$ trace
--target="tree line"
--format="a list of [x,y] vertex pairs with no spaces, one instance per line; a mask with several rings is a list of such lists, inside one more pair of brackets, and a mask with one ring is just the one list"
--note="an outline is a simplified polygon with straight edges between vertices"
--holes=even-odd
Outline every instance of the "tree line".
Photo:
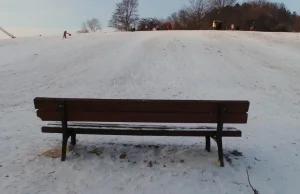
[[[252,28],[257,31],[300,32],[300,17],[296,12],[292,12],[282,3],[277,3],[264,0],[250,0],[239,5],[236,0],[190,0],[187,5],[183,7],[166,18],[140,18],[138,12],[139,3],[138,0],[123,0],[116,4],[116,8],[107,26],[120,31],[130,31],[133,27],[137,30],[149,30],[157,27],[161,30],[167,30],[167,23],[170,22],[174,30],[208,30],[212,29],[213,20],[222,22],[222,30],[227,30],[232,29],[232,23],[235,30],[249,30]],[[93,31],[90,24],[87,21],[82,28],[86,32]],[[96,31],[102,28],[98,19],[98,21],[100,28],[96,28]]]

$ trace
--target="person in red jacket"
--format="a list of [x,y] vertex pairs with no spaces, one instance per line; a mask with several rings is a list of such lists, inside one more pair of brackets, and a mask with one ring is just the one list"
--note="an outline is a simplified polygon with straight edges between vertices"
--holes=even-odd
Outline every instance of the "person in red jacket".
[[172,26],[170,22],[168,22],[167,26],[168,30],[172,30]]

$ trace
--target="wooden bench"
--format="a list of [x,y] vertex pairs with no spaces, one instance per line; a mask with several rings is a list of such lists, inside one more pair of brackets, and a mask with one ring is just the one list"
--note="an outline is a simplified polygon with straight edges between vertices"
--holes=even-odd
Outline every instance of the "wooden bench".
[[[50,123],[42,127],[42,133],[59,133],[63,134],[62,143],[62,154],[61,159],[63,162],[66,158],[66,151],[68,138],[71,137],[71,144],[76,145],[76,134],[119,135],[142,136],[201,136],[206,137],[206,150],[210,152],[210,138],[214,139],[217,143],[220,166],[224,166],[222,142],[222,137],[241,137],[241,131],[234,128],[229,128],[223,127],[223,124],[243,124],[247,123],[247,114],[250,103],[247,101],[207,101],[185,100],[130,100],[108,99],[85,99],[63,98],[41,98],[39,97],[34,99],[35,110],[37,108],[37,116],[43,121],[57,121],[54,123]],[[218,127],[191,127],[181,124],[197,124],[199,123],[215,123]]]

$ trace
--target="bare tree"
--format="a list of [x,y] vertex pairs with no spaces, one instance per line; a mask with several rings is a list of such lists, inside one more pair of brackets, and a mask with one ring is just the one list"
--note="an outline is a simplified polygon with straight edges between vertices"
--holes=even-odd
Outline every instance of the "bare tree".
[[187,10],[192,20],[193,19],[196,23],[198,29],[203,20],[205,16],[205,15],[209,10],[210,9],[209,2],[208,0],[190,0],[189,5],[187,8]]
[[85,23],[84,21],[81,28],[78,32],[77,30],[77,33],[85,33],[96,32],[97,30],[101,30],[102,28],[101,29],[101,24],[99,20],[100,19],[94,18],[90,19],[88,19]]
[[247,3],[253,5],[261,6],[266,4],[269,2],[266,0],[248,0]]
[[211,7],[214,8],[220,8],[228,6],[233,6],[236,2],[238,0],[210,0]]
[[186,29],[188,25],[190,20],[190,16],[187,10],[183,9],[182,9],[178,12],[177,16],[178,22],[180,26],[180,28],[184,30]]
[[151,29],[159,27],[161,29],[160,27],[164,24],[160,22],[162,21],[156,18],[143,18],[141,19],[140,19],[137,25],[137,30],[140,31],[146,30],[145,27],[146,25],[151,31]]
[[86,26],[86,25],[85,21],[82,25],[81,29],[78,31],[76,32],[79,33],[89,33],[89,32]]
[[101,24],[99,20],[100,19],[95,18],[91,18],[93,19],[90,19],[86,21],[86,25],[89,29],[91,32],[96,32],[97,30],[101,30]]
[[182,30],[186,29],[195,30],[200,29],[200,26],[202,23],[206,14],[210,9],[210,4],[209,0],[190,0],[188,5],[184,7],[177,12],[172,14],[168,19],[173,25],[173,29],[177,29]]
[[176,12],[175,12],[171,14],[172,15],[167,18],[168,22],[171,22],[172,24],[172,29],[177,30],[181,30],[181,27],[179,23],[178,13]]
[[121,2],[116,4],[116,9],[112,16],[108,26],[114,28],[118,30],[124,31],[128,31],[130,30],[130,26],[137,24],[136,23],[139,19],[138,11],[138,7],[139,5],[138,0],[122,0]]

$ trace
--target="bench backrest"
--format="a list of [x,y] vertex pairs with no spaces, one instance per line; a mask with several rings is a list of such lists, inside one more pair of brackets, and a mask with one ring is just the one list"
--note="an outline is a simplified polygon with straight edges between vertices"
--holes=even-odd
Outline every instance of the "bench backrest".
[[135,100],[103,99],[90,99],[68,98],[41,98],[39,97],[34,99],[34,104],[37,111],[37,116],[44,121],[62,121],[62,110],[64,109],[67,114],[67,121],[92,122],[135,122],[170,123],[217,123],[219,119],[220,107],[224,107],[224,123],[247,123],[248,111],[250,103],[247,101],[212,101],[190,100]]

